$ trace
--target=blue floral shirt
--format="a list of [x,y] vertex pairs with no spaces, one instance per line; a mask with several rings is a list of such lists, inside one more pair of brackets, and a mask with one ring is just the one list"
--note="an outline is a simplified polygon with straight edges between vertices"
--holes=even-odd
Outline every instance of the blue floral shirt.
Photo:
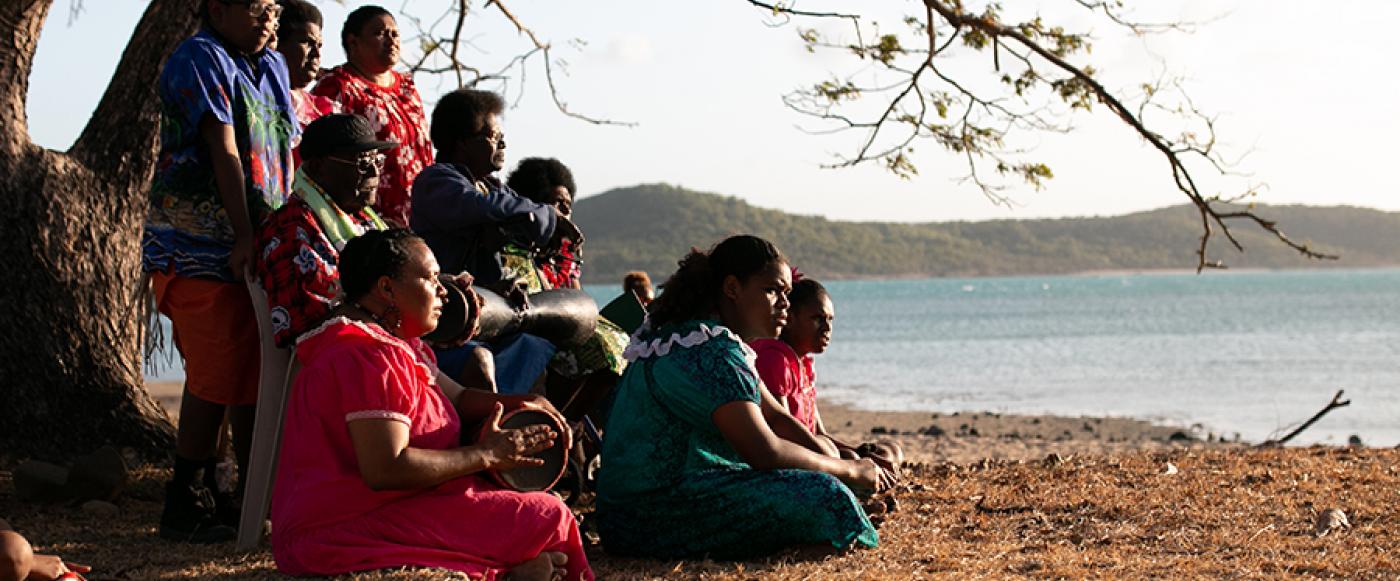
[[235,280],[227,263],[236,237],[219,195],[208,150],[200,136],[199,123],[207,116],[233,127],[244,176],[249,214],[255,230],[260,220],[283,203],[290,192],[293,173],[292,142],[300,132],[293,106],[286,65],[280,53],[269,49],[248,57],[234,56],[212,32],[206,29],[180,44],[166,62],[158,82],[161,105],[160,153],[149,196],[150,204],[142,240],[143,267],[146,272],[170,272],[176,275],[230,281]]

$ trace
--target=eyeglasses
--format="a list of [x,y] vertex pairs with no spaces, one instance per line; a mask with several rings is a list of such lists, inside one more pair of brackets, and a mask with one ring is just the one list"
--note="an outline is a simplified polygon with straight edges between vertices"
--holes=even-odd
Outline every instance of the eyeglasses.
[[367,175],[373,172],[377,172],[383,169],[387,160],[387,156],[381,153],[370,156],[363,156],[354,160],[350,160],[332,156],[327,156],[328,159],[350,165],[354,165],[361,175]]
[[486,134],[480,134],[475,137],[486,139],[487,142],[499,147],[505,144],[505,134],[502,132],[494,135]]
[[283,6],[274,2],[267,2],[254,5],[253,0],[219,0],[225,4],[246,6],[250,17],[256,19],[260,19],[266,15],[270,15],[271,18],[277,19],[283,11]]

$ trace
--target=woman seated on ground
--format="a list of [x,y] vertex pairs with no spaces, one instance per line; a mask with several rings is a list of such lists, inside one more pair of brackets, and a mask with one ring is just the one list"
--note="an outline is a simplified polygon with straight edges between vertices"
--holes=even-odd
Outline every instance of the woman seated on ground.
[[764,385],[795,419],[820,440],[829,445],[829,453],[846,458],[870,457],[888,471],[896,472],[903,456],[901,448],[893,442],[868,443],[852,446],[831,436],[822,422],[818,407],[812,354],[822,354],[829,345],[835,316],[834,306],[826,289],[817,281],[796,276],[789,296],[789,316],[779,338],[754,339],[750,344],[756,354],[755,367]]
[[598,480],[597,524],[605,549],[614,554],[663,558],[744,558],[765,555],[792,545],[822,545],[844,549],[856,544],[873,548],[879,537],[848,486],[872,492],[890,485],[888,476],[872,461],[837,459],[822,453],[814,438],[762,389],[746,340],[775,336],[785,322],[790,274],[785,258],[770,242],[751,236],[734,236],[705,253],[693,250],[666,283],[626,353],[629,365],[622,378],[604,444]]
[[[592,579],[574,518],[562,501],[546,493],[522,493],[500,489],[478,473],[538,463],[529,456],[551,446],[557,435],[545,427],[501,430],[497,424],[504,410],[531,406],[557,414],[540,398],[504,396],[462,388],[435,370],[433,358],[418,338],[436,327],[445,291],[438,281],[438,266],[422,240],[405,230],[370,231],[348,242],[340,256],[340,282],[346,299],[327,322],[302,337],[296,349],[302,367],[289,399],[272,509],[272,551],[280,571],[295,575],[334,575],[356,571],[407,566],[432,567],[462,571],[474,577],[536,579]],[[484,422],[482,436],[474,445],[459,446],[462,428]]]
[[[546,391],[553,402],[569,402],[562,408],[567,418],[576,419],[591,411],[612,392],[626,365],[622,355],[629,339],[624,330],[605,318],[599,317],[595,333],[583,344],[558,352],[550,364]],[[526,283],[528,291],[532,293],[561,288],[581,289],[583,236],[580,232],[576,238],[563,238],[552,244],[537,248],[525,248],[509,243],[502,251],[503,267],[508,275]],[[576,189],[571,170],[556,159],[528,158],[520,162],[507,181],[508,189],[538,204],[552,206],[561,218],[571,221],[573,200]]]

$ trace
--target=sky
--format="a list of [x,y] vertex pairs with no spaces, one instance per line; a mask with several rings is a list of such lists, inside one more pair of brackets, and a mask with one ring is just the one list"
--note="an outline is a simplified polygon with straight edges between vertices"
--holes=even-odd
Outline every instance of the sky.
[[[507,6],[567,63],[555,78],[562,100],[579,113],[637,123],[635,127],[600,127],[565,117],[553,106],[538,58],[510,84],[506,116],[508,168],[527,156],[557,157],[573,169],[581,197],[643,183],[663,182],[742,198],[758,206],[843,220],[934,221],[1115,215],[1186,202],[1172,184],[1166,162],[1104,108],[1069,118],[1075,129],[1068,134],[1027,135],[1013,142],[1052,167],[1056,175],[1042,190],[1012,181],[1006,193],[1017,202],[1010,208],[990,203],[974,186],[961,181],[965,162],[930,143],[917,146],[918,177],[905,181],[874,164],[845,169],[821,169],[837,153],[852,152],[861,134],[811,135],[818,127],[785,107],[781,97],[793,89],[835,76],[869,80],[872,73],[846,54],[806,52],[797,35],[801,26],[843,35],[849,26],[798,19],[782,27],[743,0],[689,3],[672,0],[507,0]],[[1219,178],[1200,173],[1206,193],[1231,194],[1262,183],[1261,203],[1362,206],[1400,212],[1400,172],[1386,171],[1397,151],[1391,137],[1400,134],[1400,81],[1384,35],[1335,24],[1338,17],[1378,23],[1400,21],[1400,3],[1389,0],[1336,0],[1325,7],[1299,0],[1132,0],[1141,21],[1197,21],[1192,33],[1137,37],[1090,18],[1071,0],[1017,0],[1013,9],[1095,35],[1092,61],[1106,87],[1130,94],[1141,82],[1179,76],[1197,106],[1215,116],[1222,149],[1245,177]],[[28,111],[31,137],[42,146],[64,151],[72,145],[102,93],[146,3],[141,0],[83,0],[81,13],[70,20],[71,0],[56,0],[42,35],[30,84]],[[464,60],[492,69],[529,46],[500,14],[473,2]],[[344,62],[338,39],[345,13],[366,2],[320,0],[326,21],[325,67]],[[949,56],[947,69],[982,84],[990,68],[986,55],[963,52]],[[895,28],[904,12],[919,5],[908,0],[866,0],[867,17]],[[434,19],[448,4],[446,0],[384,0],[384,6]],[[456,85],[420,76],[418,87],[429,104]],[[819,11],[852,3],[803,1],[796,7]],[[1177,132],[1181,126],[1167,122],[1162,132]]]

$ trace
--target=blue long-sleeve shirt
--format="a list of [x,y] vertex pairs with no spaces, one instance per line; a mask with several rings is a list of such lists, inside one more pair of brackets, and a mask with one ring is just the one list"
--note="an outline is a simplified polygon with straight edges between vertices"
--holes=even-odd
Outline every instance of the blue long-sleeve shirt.
[[488,176],[477,181],[462,164],[437,163],[423,170],[414,181],[412,191],[410,228],[425,240],[445,273],[470,272],[479,284],[496,282],[502,278],[502,265],[497,248],[479,248],[484,233],[511,219],[533,214],[535,219],[515,230],[529,239],[521,241],[541,246],[553,236],[557,215],[552,207],[536,203],[515,193],[498,179]]

